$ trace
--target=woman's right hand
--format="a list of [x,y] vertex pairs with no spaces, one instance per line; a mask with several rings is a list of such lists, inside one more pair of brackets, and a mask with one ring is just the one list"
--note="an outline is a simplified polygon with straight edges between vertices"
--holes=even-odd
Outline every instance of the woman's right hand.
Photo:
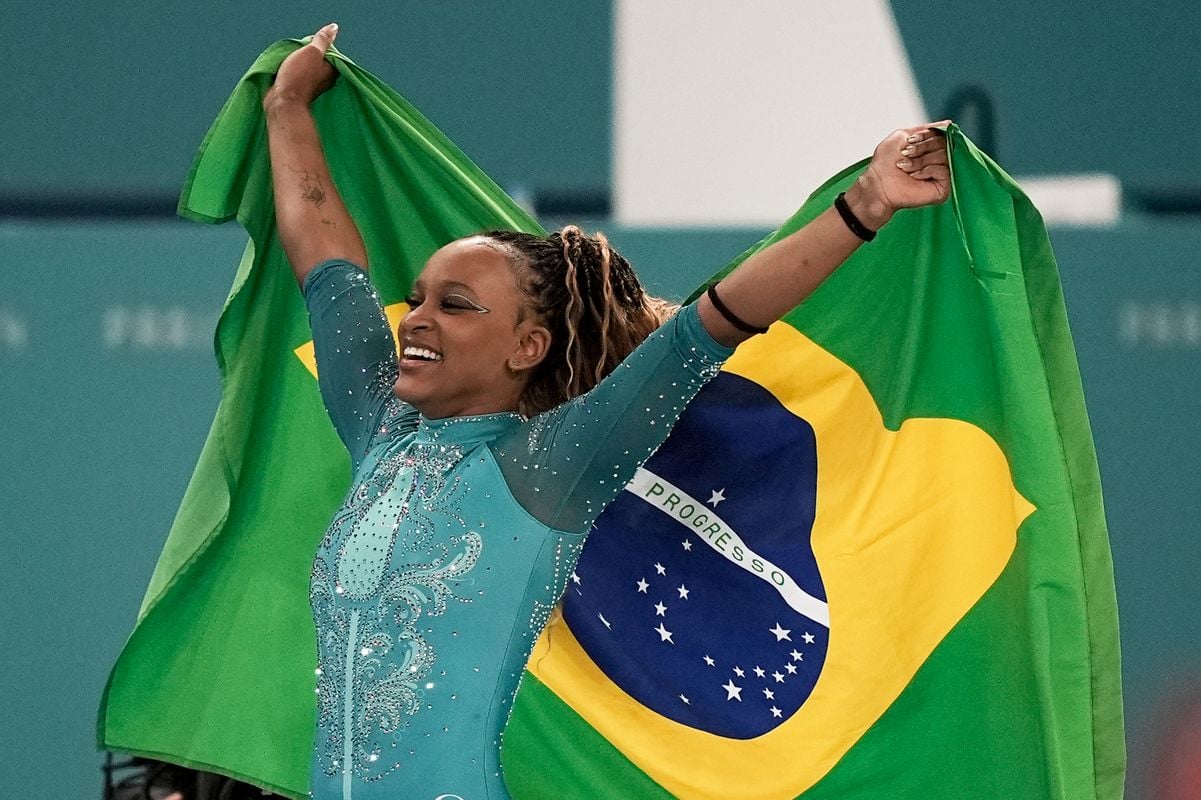
[[301,102],[307,105],[332,86],[337,76],[337,70],[324,58],[338,31],[337,23],[330,23],[315,33],[311,42],[294,51],[282,62],[274,81],[264,98],[264,106],[276,99],[287,99]]

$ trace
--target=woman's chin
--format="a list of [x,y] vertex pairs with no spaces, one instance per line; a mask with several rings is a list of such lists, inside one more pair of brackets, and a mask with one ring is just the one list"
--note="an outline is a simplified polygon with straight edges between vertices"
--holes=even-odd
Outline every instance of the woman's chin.
[[397,398],[404,402],[419,408],[423,398],[420,393],[416,391],[409,380],[402,374],[396,381],[392,387],[393,393]]

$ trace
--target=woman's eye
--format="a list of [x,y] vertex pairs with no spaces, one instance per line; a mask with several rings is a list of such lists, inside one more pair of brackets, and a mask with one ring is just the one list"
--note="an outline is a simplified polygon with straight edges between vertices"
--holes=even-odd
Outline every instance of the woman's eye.
[[[438,302],[438,307],[442,310],[448,312],[470,311],[481,312],[488,310],[466,297],[455,294],[451,294],[442,297]],[[410,312],[423,304],[426,298],[410,295],[402,301],[408,306]]]
[[461,295],[455,294],[449,294],[443,298],[442,307],[448,310],[461,311],[471,311],[479,313],[485,313],[489,310],[471,299]]

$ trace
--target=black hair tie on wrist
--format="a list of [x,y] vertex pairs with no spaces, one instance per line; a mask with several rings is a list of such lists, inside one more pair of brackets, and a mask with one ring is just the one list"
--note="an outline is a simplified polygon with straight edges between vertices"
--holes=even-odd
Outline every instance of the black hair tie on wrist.
[[835,197],[834,206],[847,226],[854,234],[865,242],[871,242],[876,236],[876,232],[869,229],[855,216],[845,198],[845,191]]
[[719,298],[716,292],[716,284],[712,284],[708,287],[707,294],[710,300],[719,313],[734,327],[743,332],[750,334],[761,334],[766,333],[768,329],[753,326],[747,323],[730,311]]

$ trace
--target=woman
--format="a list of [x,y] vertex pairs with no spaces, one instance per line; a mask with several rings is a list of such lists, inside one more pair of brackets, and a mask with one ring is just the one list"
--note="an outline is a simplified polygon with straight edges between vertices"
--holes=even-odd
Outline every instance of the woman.
[[335,80],[325,55],[338,30],[331,24],[285,60],[265,101],[279,236],[310,308],[323,399],[352,460],[353,486],[318,548],[309,591],[318,633],[318,729],[311,781],[316,798],[507,798],[500,776],[499,740],[526,658],[571,571],[592,521],[666,436],[681,410],[739,343],[793,308],[898,209],[943,201],[950,192],[943,137],[923,127],[894,132],[877,149],[869,168],[838,203],[800,231],[754,256],[707,295],[666,319],[665,305],[645,295],[631,268],[601,237],[589,238],[572,226],[545,238],[496,230],[449,243],[431,256],[408,298],[409,312],[396,331],[401,357],[367,276],[366,249],[329,176],[309,104]]

